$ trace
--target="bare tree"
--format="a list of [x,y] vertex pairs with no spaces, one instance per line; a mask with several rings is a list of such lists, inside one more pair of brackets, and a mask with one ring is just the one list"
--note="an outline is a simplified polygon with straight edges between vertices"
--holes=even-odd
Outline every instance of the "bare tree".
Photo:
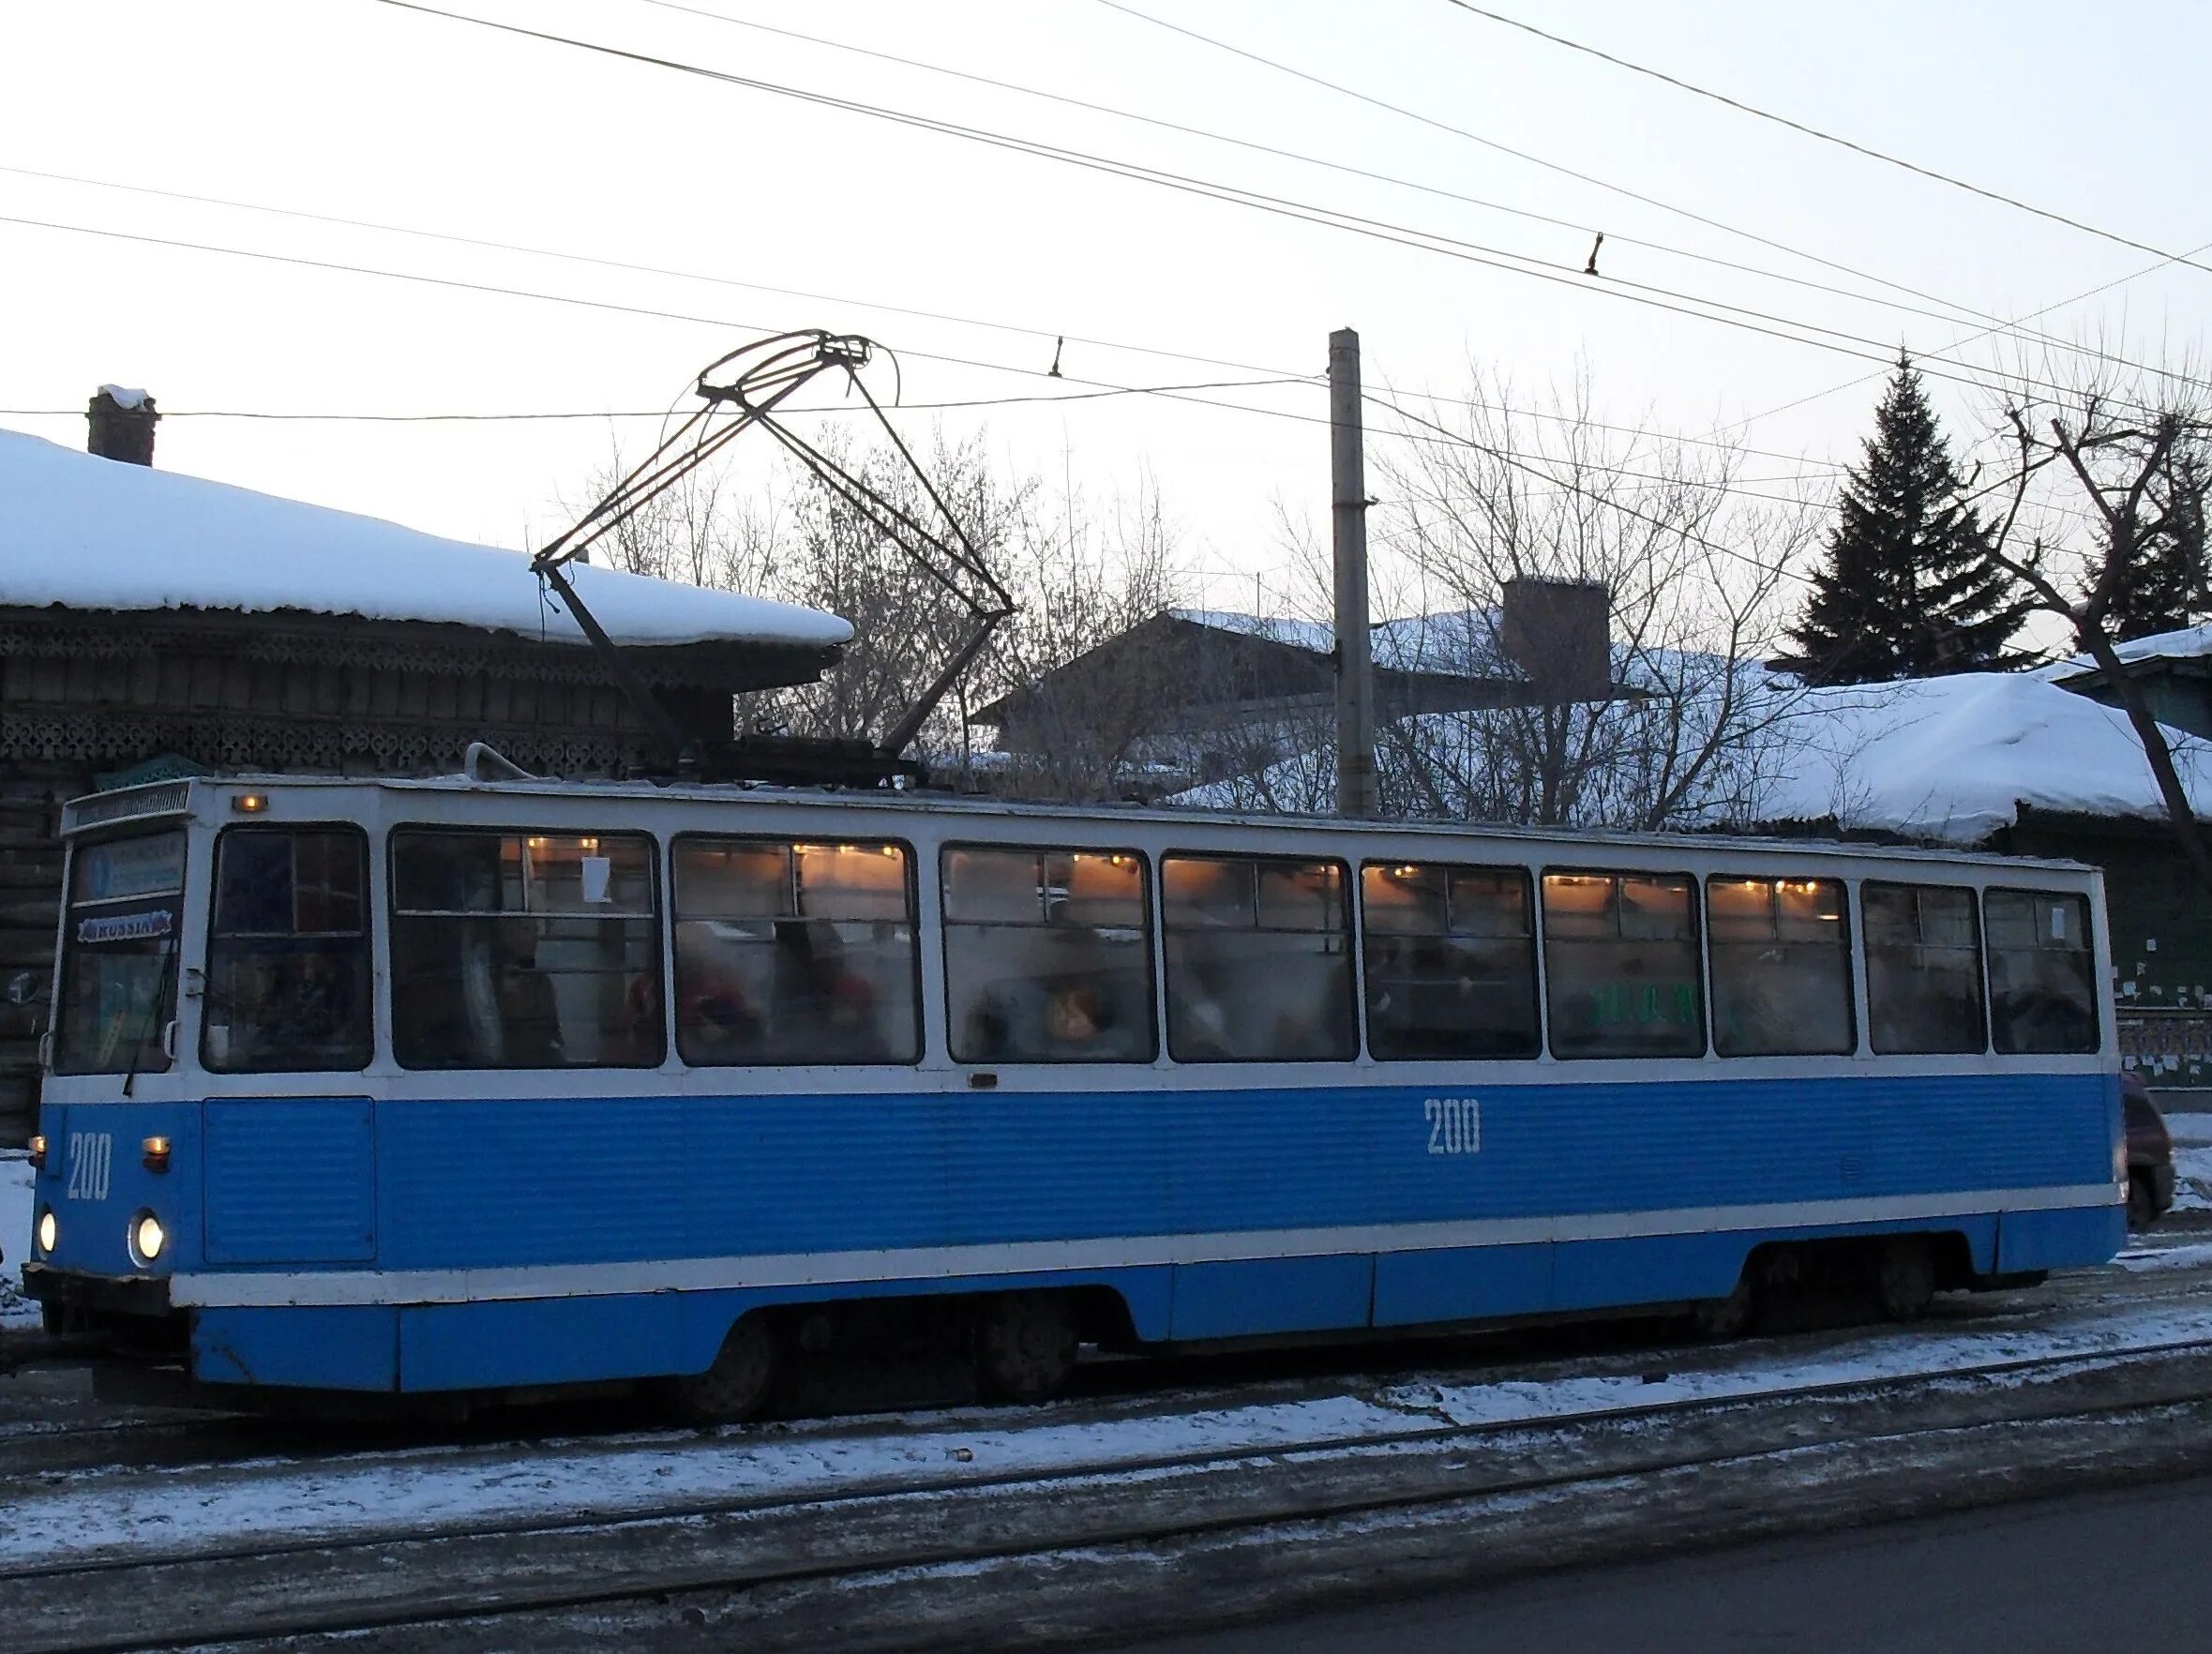
[[[763,594],[771,582],[771,549],[778,536],[774,498],[759,503],[735,499],[726,473],[710,467],[689,472],[617,525],[594,549],[608,565],[631,573],[719,590]],[[584,506],[608,495],[631,470],[618,441],[611,444],[609,463],[584,479]],[[582,510],[563,500],[572,518]]]
[[[924,694],[972,630],[973,621],[964,604],[938,575],[912,559],[865,515],[809,476],[797,478],[770,549],[770,590],[778,597],[838,614],[852,623],[855,636],[820,682],[764,695],[751,711],[757,722],[818,736],[879,740]],[[857,455],[835,435],[821,446],[889,502],[921,522],[938,519],[932,489],[966,533],[986,567],[999,568],[1023,532],[1023,515],[1037,487],[1031,478],[1003,479],[987,464],[981,437],[950,444],[940,431],[919,459],[927,472],[927,489],[899,450],[887,443]],[[963,700],[977,669],[972,666],[922,731],[925,753],[962,752],[968,741]]]
[[1020,700],[1025,748],[1005,777],[1005,785],[1031,796],[1090,801],[1118,795],[1148,756],[1146,744],[1159,733],[1162,706],[1177,698],[1171,661],[1142,650],[1127,651],[1111,669],[1083,674],[1079,684],[1054,676],[1062,669],[1136,630],[1182,601],[1187,581],[1176,560],[1175,534],[1154,481],[1147,474],[1130,494],[1115,499],[1101,520],[1070,480],[1056,500],[1030,493],[1001,571],[1017,607],[978,684],[982,692]]
[[2101,673],[2144,748],[2179,847],[2204,888],[2212,893],[2212,855],[2178,771],[2167,733],[2119,654],[2123,600],[2170,559],[2202,554],[2207,488],[2212,482],[2212,421],[2201,376],[2174,372],[2127,378],[2109,368],[2042,398],[2024,395],[2005,408],[1998,438],[2005,453],[1996,479],[1972,491],[2002,494],[2006,503],[1990,556],[2028,586],[2036,609],[2063,620]]
[[[1756,664],[1779,630],[1786,566],[1817,534],[1821,512],[1803,495],[1752,495],[1741,488],[1740,455],[1599,425],[1586,377],[1533,413],[1517,412],[1511,385],[1478,369],[1455,425],[1407,414],[1378,468],[1384,496],[1372,541],[1416,569],[1432,613],[1449,613],[1453,630],[1444,639],[1469,674],[1529,681],[1512,704],[1394,721],[1382,754],[1392,806],[1413,813],[1548,824],[1585,823],[1641,827],[1748,819],[1797,696]],[[1610,698],[1572,699],[1545,693],[1502,635],[1501,591],[1520,579],[1601,583],[1610,593]]]
[[[819,683],[744,697],[739,713],[749,727],[817,736],[876,740],[915,702],[966,638],[971,623],[962,603],[848,503],[798,468],[782,470],[762,497],[742,496],[722,472],[696,471],[620,525],[603,543],[608,563],[630,572],[826,609],[852,622],[855,638]],[[1098,518],[1072,482],[1051,498],[1034,477],[1010,474],[990,465],[981,437],[951,444],[940,433],[921,457],[929,483],[1016,601],[1016,612],[982,656],[961,675],[920,738],[925,757],[941,768],[977,773],[971,719],[987,701],[1036,690],[1060,668],[1173,607],[1184,594],[1172,525],[1157,487],[1148,475]],[[996,766],[992,784],[1043,797],[1114,797],[1170,692],[1158,661],[1146,669],[1101,674],[1077,696],[1034,696],[1025,721],[1031,743],[1017,762]],[[857,454],[833,435],[823,446],[917,520],[933,521],[936,508],[903,454],[889,444]],[[620,452],[588,485],[594,499],[625,472]]]

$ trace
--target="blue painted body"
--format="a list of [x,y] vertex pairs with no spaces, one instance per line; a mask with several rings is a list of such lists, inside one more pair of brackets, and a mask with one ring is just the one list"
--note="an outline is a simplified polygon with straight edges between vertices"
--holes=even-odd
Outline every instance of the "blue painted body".
[[[1610,1072],[1589,1082],[1442,1088],[1482,1101],[1480,1151],[1434,1154],[1422,1102],[1440,1088],[1372,1084],[1279,1089],[773,1094],[447,1101],[335,1097],[49,1106],[44,1128],[56,1148],[38,1189],[63,1222],[54,1268],[115,1277],[136,1273],[123,1240],[132,1212],[157,1209],[173,1236],[158,1271],[203,1278],[432,1273],[459,1301],[426,1301],[404,1283],[372,1303],[194,1308],[192,1370],[203,1380],[374,1391],[458,1391],[702,1371],[735,1316],[759,1304],[1057,1285],[1103,1286],[1121,1295],[1140,1339],[1190,1340],[1392,1327],[1682,1301],[1727,1294],[1752,1248],[1769,1239],[1902,1231],[1963,1235],[1978,1272],[2041,1270],[2105,1261],[2125,1240],[2119,1196],[2056,1210],[2009,1210],[1997,1192],[2113,1187],[2120,1107],[2115,1075],[2086,1073],[1646,1082]],[[685,1285],[684,1265],[838,1254],[827,1274],[793,1285]],[[72,1133],[113,1134],[113,1185],[102,1200],[64,1197]],[[561,1268],[600,1269],[595,1285],[475,1295],[462,1272]],[[1460,1245],[1404,1225],[1517,1222],[1492,1240]],[[1955,1195],[1942,1217],[1884,1218],[1883,1199]],[[1361,1230],[1359,1245],[1272,1245],[1268,1234]],[[138,1139],[158,1132],[174,1144],[166,1175],[140,1166]],[[911,1254],[966,1247],[956,1269],[918,1269]],[[1033,1243],[1094,1242],[1061,1267]],[[1603,1234],[1612,1214],[1637,1214],[1643,1233]],[[1752,1207],[1756,1220],[1696,1214]],[[1031,1247],[996,1268],[992,1248]],[[1836,1222],[1833,1202],[1864,1213]]]

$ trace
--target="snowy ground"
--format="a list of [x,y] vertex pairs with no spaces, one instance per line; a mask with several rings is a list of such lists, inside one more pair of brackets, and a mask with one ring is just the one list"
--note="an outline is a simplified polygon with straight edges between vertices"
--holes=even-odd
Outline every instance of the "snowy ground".
[[2173,1139],[2175,1174],[2174,1211],[2179,1212],[2212,1212],[2212,1113],[2171,1111],[2165,1117]]
[[2024,1375],[1967,1376],[1964,1369],[2058,1358],[2098,1360],[2212,1336],[2212,1296],[2191,1293],[2159,1302],[2069,1306],[2034,1327],[1870,1331],[1810,1352],[1783,1339],[1711,1351],[1665,1372],[1392,1382],[1360,1391],[1223,1406],[1219,1397],[1167,1397],[1110,1417],[1070,1418],[1066,1411],[965,1411],[694,1435],[622,1436],[489,1451],[437,1447],[300,1463],[271,1460],[184,1467],[122,1467],[61,1474],[18,1489],[0,1531],[0,1568],[273,1544],[678,1511],[745,1496],[777,1502],[889,1487],[921,1493],[1010,1477],[1052,1475],[1104,1488],[1164,1459],[1399,1443],[1440,1426],[1499,1425],[1523,1446],[1557,1424],[1672,1403],[1781,1397],[1835,1384],[1888,1380],[1970,1387],[2022,1381]]
[[0,1327],[37,1323],[38,1309],[20,1295],[20,1267],[29,1251],[32,1212],[32,1171],[20,1151],[0,1150],[0,1255],[6,1258],[0,1265]]

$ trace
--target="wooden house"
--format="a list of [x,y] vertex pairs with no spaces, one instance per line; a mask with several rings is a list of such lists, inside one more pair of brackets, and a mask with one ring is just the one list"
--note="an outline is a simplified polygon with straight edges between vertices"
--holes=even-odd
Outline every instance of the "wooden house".
[[[102,786],[167,774],[253,770],[329,774],[427,774],[458,771],[468,744],[483,739],[525,768],[551,774],[623,774],[654,756],[649,735],[571,617],[539,587],[521,553],[446,540],[380,521],[151,468],[156,407],[143,394],[107,386],[92,402],[90,454],[0,430],[0,1144],[19,1141],[32,1128],[37,1044],[52,963],[60,885],[59,804]],[[713,742],[730,738],[736,694],[814,680],[850,635],[845,621],[812,610],[580,566],[570,571],[586,602],[689,733]]]

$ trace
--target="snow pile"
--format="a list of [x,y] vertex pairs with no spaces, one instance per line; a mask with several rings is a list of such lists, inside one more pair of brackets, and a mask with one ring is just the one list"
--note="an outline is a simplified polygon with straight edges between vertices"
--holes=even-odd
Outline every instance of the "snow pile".
[[[2017,821],[2021,807],[2102,817],[2159,818],[2165,808],[2145,756],[2124,714],[2031,675],[1973,673],[1888,684],[1808,690],[1786,724],[1787,761],[1769,766],[1754,812],[1761,822],[1829,822],[1845,831],[1872,830],[1961,846],[1973,846]],[[2168,729],[2177,766],[2198,814],[2212,815],[2212,751],[2191,735]]]
[[2184,1146],[2177,1141],[2173,1156],[2175,1175],[2174,1211],[2212,1211],[2212,1146]]
[[0,1254],[6,1260],[0,1263],[0,1327],[38,1322],[38,1307],[21,1296],[21,1267],[29,1252],[33,1207],[33,1174],[27,1160],[18,1153],[0,1151]]
[[[2204,624],[2149,636],[2115,644],[2114,653],[2124,665],[2151,659],[2180,660],[2201,659],[2212,654],[2212,624]],[[2100,670],[2088,654],[2080,654],[2038,669],[2037,675],[2054,683],[2065,683]]]
[[[10,606],[138,610],[190,608],[253,612],[290,610],[393,621],[440,622],[582,644],[584,634],[558,599],[541,590],[522,553],[440,538],[387,522],[150,468],[107,460],[17,432],[0,430],[0,597]],[[643,646],[727,641],[818,647],[847,642],[852,627],[838,617],[791,605],[670,583],[598,567],[573,565],[569,576],[595,616],[617,642]]]

